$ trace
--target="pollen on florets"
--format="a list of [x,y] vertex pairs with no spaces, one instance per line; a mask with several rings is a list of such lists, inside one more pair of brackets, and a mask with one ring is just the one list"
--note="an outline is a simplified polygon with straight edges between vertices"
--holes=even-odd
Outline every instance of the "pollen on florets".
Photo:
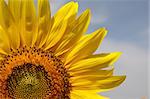
[[41,49],[34,47],[26,48],[28,47],[23,47],[15,51],[12,50],[11,54],[7,55],[0,63],[0,98],[21,98],[25,99],[26,96],[29,99],[35,97],[41,98],[64,99],[69,99],[70,89],[71,91],[71,85],[69,82],[69,78],[70,78],[66,68],[64,66],[62,61],[57,57],[56,57],[52,51],[45,51]]

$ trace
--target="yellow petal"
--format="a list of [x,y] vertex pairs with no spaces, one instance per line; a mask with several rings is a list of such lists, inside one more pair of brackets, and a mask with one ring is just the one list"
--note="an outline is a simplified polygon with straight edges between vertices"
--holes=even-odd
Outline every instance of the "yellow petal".
[[4,49],[2,48],[0,48],[0,54],[7,55],[8,55],[8,52],[4,51]]
[[95,90],[99,90],[97,91],[102,92],[110,90],[113,88],[118,86],[125,80],[126,76],[111,76],[113,77],[108,77],[104,79],[96,81],[92,81],[85,78],[86,79],[78,79],[71,82],[72,86],[74,90],[90,90],[88,91]]
[[86,59],[84,59],[75,63],[74,64],[70,66],[69,70],[71,71],[75,71],[89,69],[94,69],[96,66],[96,69],[99,69],[107,67],[113,65],[116,60],[120,57],[121,53],[119,52],[113,52],[115,53],[103,54],[93,55],[90,57]]
[[10,52],[10,45],[8,36],[5,30],[0,26],[0,52],[1,54],[5,54]]
[[78,38],[78,34],[81,35],[87,31],[91,18],[91,13],[90,9],[86,9],[74,23],[71,24],[74,25],[75,23],[75,25],[72,30],[73,34],[74,32],[75,34]]
[[65,34],[64,38],[60,43],[60,44],[55,51],[56,55],[58,56],[69,50],[69,47],[70,49],[73,45],[74,44],[80,39],[82,35],[86,32],[90,22],[91,14],[89,9],[88,9],[82,13],[80,17],[71,24],[72,26],[72,28],[68,34]]
[[20,45],[20,36],[16,26],[16,24],[14,20],[14,18],[9,9],[8,8],[7,4],[3,1],[5,0],[0,0],[0,25],[5,29],[8,34],[9,38],[11,45],[10,43],[11,47],[12,48],[17,49]]
[[105,79],[111,76],[112,75],[104,75],[106,76],[102,75],[92,75],[89,74],[85,75],[80,75],[73,77],[70,78],[70,82],[72,82],[79,79],[85,79],[95,82],[93,81],[101,80]]
[[16,23],[18,23],[20,21],[21,13],[20,14],[21,10],[21,0],[8,0],[8,6],[14,18]]
[[102,70],[92,71],[92,68],[91,71],[85,73],[85,72],[80,73],[75,75],[76,74],[72,75],[70,72],[71,77],[70,80],[70,82],[78,79],[85,79],[93,81],[96,81],[108,78],[108,77],[112,76],[113,72],[113,70]]
[[85,91],[77,90],[73,90],[71,93],[71,99],[73,96],[73,99],[109,99],[109,98],[101,96],[99,94],[91,92],[92,91]]
[[97,82],[99,88],[102,89],[108,89],[113,88],[118,86],[125,80],[126,76],[115,76],[102,80],[101,80]]
[[102,70],[95,68],[91,68],[89,69],[85,69],[78,71],[80,70],[76,71],[72,71],[74,72],[67,71],[69,72],[71,76],[84,75],[90,74],[93,75],[102,75],[103,76],[113,74],[114,68],[109,70]]
[[68,22],[72,21],[72,18],[73,20],[76,15],[78,11],[78,3],[72,1],[66,4],[61,8],[60,8],[56,14],[54,16],[54,20],[58,20],[54,23],[57,24],[61,23],[61,21],[66,20],[68,20]]
[[54,22],[51,30],[47,38],[45,39],[47,39],[46,43],[45,47],[46,46],[45,50],[46,50],[52,47],[57,43],[58,43],[63,36],[65,32],[67,25],[68,21],[69,23],[71,19],[74,18],[75,14],[76,15],[78,7],[78,4],[74,2],[69,2],[69,3],[65,5],[55,14],[53,18]]
[[7,29],[13,22],[12,23],[13,19],[12,21],[12,16],[8,9],[7,5],[4,0],[0,0],[0,24],[2,27]]
[[91,34],[85,36],[79,40],[75,47],[72,49],[72,52],[71,50],[66,58],[66,60],[65,65],[72,61],[72,63],[78,60],[85,58],[89,56],[94,52],[95,52],[95,51],[98,47],[101,42],[105,36],[107,32],[108,31],[104,28],[100,29]]
[[[3,58],[0,54],[0,60],[3,60],[4,58],[4,56]],[[0,53],[1,53],[1,52],[0,51]]]
[[88,86],[92,84],[92,81],[85,79],[79,79],[71,81],[71,85],[74,87],[79,86]]
[[49,0],[38,0],[38,32],[37,45],[40,47],[42,47],[45,41],[46,35],[47,37],[48,32],[51,27],[52,23],[51,20],[52,22],[51,18],[51,14],[50,9]]
[[67,21],[62,22],[64,23],[59,24],[59,26],[57,27],[53,26],[55,27],[52,27],[52,29],[50,33],[49,38],[47,40],[46,45],[47,43],[45,50],[46,50],[52,47],[60,40],[64,33],[66,29],[67,25]]
[[36,17],[35,8],[33,0],[23,0],[22,3],[22,7],[21,5],[22,9],[21,20],[20,26],[21,24],[21,37],[23,44],[29,46],[33,46],[36,41],[37,37],[37,31],[36,24],[37,26],[36,21]]
[[[88,78],[82,78],[84,79],[80,79],[72,80],[70,81],[72,86],[72,89],[75,90],[87,90],[91,91],[94,90],[98,90],[98,92],[103,92],[104,90],[105,89],[100,89],[99,84],[98,85],[97,81],[102,81],[97,79],[98,80],[91,80],[93,79],[89,80]],[[105,79],[109,78],[107,77],[103,78]],[[102,78],[102,80],[103,80],[103,79]]]
[[70,96],[71,98],[72,99],[83,99],[83,98],[79,96],[79,95],[72,92]]

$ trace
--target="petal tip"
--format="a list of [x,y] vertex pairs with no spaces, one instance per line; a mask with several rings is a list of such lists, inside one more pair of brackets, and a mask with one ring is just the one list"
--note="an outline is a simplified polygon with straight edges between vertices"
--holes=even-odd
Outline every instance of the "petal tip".
[[85,13],[87,13],[87,15],[91,15],[91,9],[89,8],[85,10]]
[[120,84],[122,84],[126,79],[126,75],[121,75],[123,76],[119,76],[121,77],[120,80]]
[[114,56],[117,60],[122,54],[122,52],[113,52],[112,55],[114,55]]

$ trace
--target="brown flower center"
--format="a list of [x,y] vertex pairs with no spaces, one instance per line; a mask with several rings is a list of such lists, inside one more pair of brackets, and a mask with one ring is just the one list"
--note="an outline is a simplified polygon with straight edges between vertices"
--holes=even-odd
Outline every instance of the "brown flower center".
[[66,68],[64,67],[63,62],[50,51],[44,51],[41,49],[33,48],[29,48],[23,47],[16,51],[11,51],[13,52],[9,55],[5,56],[5,58],[0,64],[0,98],[21,99],[69,99],[70,95],[71,86],[69,82],[70,77],[68,73]]

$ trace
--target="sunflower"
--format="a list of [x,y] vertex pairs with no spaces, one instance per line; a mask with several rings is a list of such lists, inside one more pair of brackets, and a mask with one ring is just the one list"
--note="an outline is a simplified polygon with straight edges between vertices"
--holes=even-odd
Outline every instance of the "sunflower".
[[4,0],[0,0],[0,99],[107,99],[99,94],[99,92],[107,91],[121,84],[125,80],[125,76],[113,76],[114,67],[113,66],[114,62],[118,59],[121,53],[120,52],[93,54],[100,44],[108,31],[104,28],[101,28],[90,34],[85,34],[90,23],[91,13],[89,9],[85,10],[80,16],[77,16],[78,8],[78,3],[73,1],[66,4],[61,8],[58,11],[53,17],[51,17],[50,6],[48,0],[38,0],[37,11],[33,0],[8,0],[8,4]]

